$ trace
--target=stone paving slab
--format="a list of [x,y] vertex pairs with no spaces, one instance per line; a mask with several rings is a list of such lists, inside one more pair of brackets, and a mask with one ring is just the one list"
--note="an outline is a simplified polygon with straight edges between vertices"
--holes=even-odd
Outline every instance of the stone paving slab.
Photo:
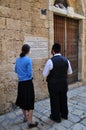
[[68,130],[86,130],[86,127],[79,123],[77,124],[76,124],[71,128]]
[[[32,130],[86,130],[86,86],[84,86],[77,88],[73,89],[68,92],[68,101],[69,111],[69,115],[68,120],[62,120],[62,122],[61,123],[57,123],[49,119],[50,111],[50,102],[49,98],[45,99],[41,101],[36,102],[35,105],[35,109],[33,115],[33,120],[39,122],[39,124],[37,128],[33,128]],[[27,123],[23,123],[23,118],[22,113],[20,109],[16,109],[16,110],[0,116],[0,130],[28,130],[27,125]]]
[[82,124],[85,126],[86,126],[86,118],[82,120],[81,123]]

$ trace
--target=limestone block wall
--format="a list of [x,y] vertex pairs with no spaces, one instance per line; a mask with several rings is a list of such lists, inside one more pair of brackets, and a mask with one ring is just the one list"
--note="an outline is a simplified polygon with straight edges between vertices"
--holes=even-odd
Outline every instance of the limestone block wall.
[[[13,68],[15,64],[15,58],[19,56],[21,47],[24,43],[28,36],[38,37],[37,38],[41,37],[41,39],[47,39],[47,43],[46,43],[48,46],[47,51],[48,51],[47,55],[43,58],[43,55],[42,58],[40,54],[41,53],[32,51],[32,53],[39,53],[39,55],[37,58],[33,59],[33,66],[34,74],[33,72],[34,78],[34,84],[36,96],[36,100],[38,100],[47,97],[48,95],[46,83],[42,76],[42,73],[44,65],[47,59],[50,54],[51,47],[53,43],[54,39],[54,33],[53,26],[54,28],[53,21],[53,12],[48,10],[49,9],[49,5],[53,5],[55,0],[5,0],[0,0],[0,114],[1,114],[8,111],[12,109],[14,103],[15,103],[17,92],[17,84],[18,82],[16,74],[13,72]],[[82,20],[84,21],[80,21],[79,28],[80,32],[79,33],[79,79],[82,79],[82,81],[86,81],[86,37],[86,28],[85,26],[86,20]],[[67,1],[69,5],[74,7],[75,12],[76,12],[82,15],[86,16],[86,10],[85,8],[86,4],[86,0],[67,0]],[[42,15],[42,11],[45,10],[46,8],[46,13]],[[40,44],[41,46],[41,42],[40,40]]]
[[[86,26],[85,22],[86,24],[86,19],[85,19],[79,22],[79,58],[80,56],[79,61],[79,66],[78,64],[79,68],[80,71],[78,72],[81,73],[82,79],[81,77],[83,84],[86,84],[86,68],[85,70],[86,66]],[[86,7],[86,1],[84,0],[79,0],[77,4],[76,9],[77,13],[81,14],[82,15],[86,18],[86,10],[85,5]]]
[[[86,18],[84,21],[85,33],[84,31],[85,36],[84,34],[84,39],[85,43],[84,41],[84,48],[83,46],[84,52],[84,69],[83,73],[84,71],[84,76],[85,82],[86,84]],[[85,6],[86,4],[86,0],[84,5],[85,13],[85,18],[86,16],[86,10]]]
[[[25,36],[31,35],[32,36],[47,38],[48,38],[48,10],[46,13],[46,15],[41,14],[41,9],[45,9],[47,10],[48,6],[48,2],[46,2],[46,0],[5,0],[0,0],[0,114],[8,111],[12,109],[13,103],[15,103],[17,92],[17,77],[15,73],[14,74],[13,69],[15,62],[16,57],[18,57],[20,53],[21,46],[23,45]],[[42,59],[36,58],[38,59],[33,59],[34,80],[34,84],[36,93],[36,98],[37,100],[45,97],[48,96],[46,84],[42,76],[42,72],[46,58]]]

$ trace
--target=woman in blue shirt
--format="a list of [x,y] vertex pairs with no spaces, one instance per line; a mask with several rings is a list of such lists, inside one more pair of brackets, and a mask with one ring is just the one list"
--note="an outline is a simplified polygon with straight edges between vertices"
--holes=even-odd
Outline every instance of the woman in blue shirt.
[[19,58],[17,58],[15,68],[15,72],[17,73],[18,79],[18,93],[16,103],[16,105],[20,107],[22,110],[24,117],[24,122],[27,121],[26,112],[27,109],[28,113],[28,127],[31,128],[35,127],[37,126],[37,122],[33,124],[32,119],[33,112],[34,106],[34,98],[35,100],[34,92],[34,88],[32,80],[33,78],[32,65],[32,61],[28,56],[28,55],[30,51],[30,46],[27,44],[26,44],[22,46],[22,51]]

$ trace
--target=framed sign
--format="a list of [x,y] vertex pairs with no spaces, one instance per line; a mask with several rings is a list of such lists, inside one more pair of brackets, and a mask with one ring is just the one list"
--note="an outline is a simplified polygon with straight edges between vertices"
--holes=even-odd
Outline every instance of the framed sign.
[[31,48],[30,57],[33,59],[37,59],[48,58],[48,39],[43,37],[27,36],[25,36],[24,44],[29,44]]

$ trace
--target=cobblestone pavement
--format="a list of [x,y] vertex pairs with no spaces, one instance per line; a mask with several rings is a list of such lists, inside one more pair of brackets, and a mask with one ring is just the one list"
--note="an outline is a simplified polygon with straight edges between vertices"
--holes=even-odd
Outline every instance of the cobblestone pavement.
[[[68,94],[68,100],[69,112],[69,116],[68,120],[62,120],[62,122],[60,123],[56,123],[50,120],[49,117],[50,113],[49,98],[47,99],[45,99],[41,101],[39,101],[35,103],[35,107],[33,119],[39,122],[39,124],[37,128],[31,129],[34,130],[86,130],[86,86],[81,87],[77,88],[76,88],[69,91]],[[1,116],[0,117],[0,130],[27,130],[27,123],[23,123],[23,119],[21,110],[20,109],[16,109],[16,110]]]

